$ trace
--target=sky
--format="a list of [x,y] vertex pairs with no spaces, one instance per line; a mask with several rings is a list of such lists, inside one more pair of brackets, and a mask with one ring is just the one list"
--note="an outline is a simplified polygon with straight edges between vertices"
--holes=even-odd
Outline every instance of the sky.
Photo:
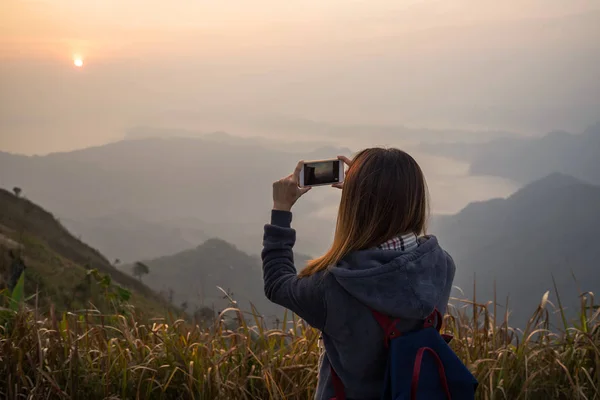
[[[600,113],[600,0],[395,0],[287,0],[176,1],[148,0],[1,0],[0,5],[0,150],[34,155],[85,147],[121,139],[128,128],[139,125],[176,127],[203,130],[232,130],[241,135],[248,133],[245,122],[256,116],[287,116],[341,124],[399,124],[427,127],[506,129],[525,134],[541,134],[552,129],[581,130]],[[73,65],[74,57],[84,61],[80,69]]]

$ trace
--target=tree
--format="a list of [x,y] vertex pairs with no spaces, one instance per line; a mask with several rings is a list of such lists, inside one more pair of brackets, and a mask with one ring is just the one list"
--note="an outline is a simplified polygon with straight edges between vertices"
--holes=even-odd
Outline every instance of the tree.
[[145,264],[141,262],[136,262],[133,268],[133,275],[135,276],[141,281],[142,276],[148,274],[149,272],[149,267]]
[[22,193],[22,189],[18,187],[14,187],[13,190],[14,193],[16,197],[20,197],[21,193]]

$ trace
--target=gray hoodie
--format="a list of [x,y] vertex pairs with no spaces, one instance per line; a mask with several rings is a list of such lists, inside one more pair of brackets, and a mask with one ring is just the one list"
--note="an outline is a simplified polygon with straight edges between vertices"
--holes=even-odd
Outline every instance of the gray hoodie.
[[292,248],[295,242],[295,231],[290,227],[292,217],[291,213],[273,210],[271,223],[265,226],[263,249],[262,253],[265,293],[270,300],[293,311],[313,327],[322,331],[325,350],[319,365],[319,380],[315,400],[330,400],[334,395],[330,371],[331,365],[343,382],[348,400],[380,399],[386,360],[386,352],[383,340],[383,332],[371,314],[370,308],[392,317],[401,319],[403,332],[415,327],[436,308],[445,314],[455,272],[455,266],[451,258],[439,245],[434,235],[420,238],[418,247],[410,252],[377,249],[357,251],[348,255],[337,265],[309,277],[299,278],[294,264]]

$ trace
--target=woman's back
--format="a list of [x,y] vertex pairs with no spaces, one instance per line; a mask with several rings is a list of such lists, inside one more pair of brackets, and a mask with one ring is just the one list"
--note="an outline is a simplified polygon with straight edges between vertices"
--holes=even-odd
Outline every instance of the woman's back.
[[[366,250],[352,253],[327,274],[325,289],[327,316],[322,335],[327,354],[321,367],[320,376],[327,376],[330,363],[343,381],[349,399],[364,399],[379,398],[383,384],[383,377],[387,353],[384,344],[384,334],[372,314],[371,309],[394,318],[400,318],[402,331],[409,331],[415,328],[436,308],[445,313],[456,267],[450,258],[439,246],[435,237],[422,238],[420,247],[408,252],[393,250]],[[333,388],[327,379],[321,379],[317,392],[316,399],[330,399],[333,395]]]
[[305,296],[313,299],[304,301],[301,309],[293,307],[299,296],[294,291],[274,290],[287,270],[276,266],[275,260],[281,260],[281,245],[292,229],[266,229],[263,259],[265,267],[265,289],[270,299],[291,309],[314,324],[316,315],[322,316],[318,328],[322,330],[326,352],[319,367],[319,382],[315,398],[319,400],[331,399],[334,395],[330,366],[334,368],[344,385],[348,399],[378,399],[383,386],[386,352],[383,339],[384,334],[371,313],[371,309],[402,320],[402,331],[408,331],[414,328],[437,307],[441,312],[445,312],[454,276],[455,268],[451,258],[442,250],[434,236],[421,238],[419,246],[410,251],[373,249],[354,252],[345,257],[337,266],[303,279],[312,293]]

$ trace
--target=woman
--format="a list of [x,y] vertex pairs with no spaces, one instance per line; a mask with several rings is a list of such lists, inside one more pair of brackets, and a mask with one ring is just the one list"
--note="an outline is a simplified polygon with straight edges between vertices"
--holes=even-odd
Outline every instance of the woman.
[[362,151],[351,161],[341,156],[348,166],[345,182],[335,186],[343,189],[333,244],[326,254],[310,262],[297,274],[293,259],[295,232],[290,226],[292,218],[291,209],[297,200],[311,188],[298,188],[298,178],[303,163],[298,164],[293,174],[273,184],[273,206],[271,224],[265,225],[264,246],[262,253],[265,293],[270,300],[293,311],[313,327],[322,331],[325,351],[320,367],[316,400],[328,400],[335,396],[332,378],[332,368],[342,382],[348,399],[380,399],[386,360],[383,332],[370,311],[375,310],[388,316],[402,319],[402,331],[414,330],[435,308],[445,314],[456,267],[451,258],[439,245],[435,236],[424,236],[428,209],[426,182],[419,166],[411,156],[398,149],[371,148]]

